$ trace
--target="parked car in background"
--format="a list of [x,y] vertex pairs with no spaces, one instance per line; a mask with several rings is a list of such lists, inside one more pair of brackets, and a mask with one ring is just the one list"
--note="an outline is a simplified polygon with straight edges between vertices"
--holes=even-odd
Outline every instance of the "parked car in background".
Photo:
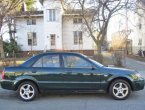
[[29,101],[34,99],[38,94],[44,91],[55,91],[60,92],[58,91],[63,91],[67,92],[70,91],[75,92],[73,91],[81,92],[85,91],[86,92],[105,92],[110,94],[114,99],[121,100],[125,99],[130,95],[131,91],[135,91],[142,90],[144,87],[144,80],[138,72],[133,70],[125,69],[110,67],[106,67],[82,54],[77,53],[59,52],[48,52],[50,53],[45,53],[37,55],[31,58],[25,62],[21,65],[16,67],[6,67],[2,72],[1,88],[11,90],[17,91],[20,98],[25,101]]

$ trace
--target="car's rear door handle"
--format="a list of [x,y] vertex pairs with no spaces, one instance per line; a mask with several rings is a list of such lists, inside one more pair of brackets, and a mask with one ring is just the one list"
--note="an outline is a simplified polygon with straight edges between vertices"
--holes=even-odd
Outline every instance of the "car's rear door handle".
[[72,74],[72,71],[66,71],[66,74]]

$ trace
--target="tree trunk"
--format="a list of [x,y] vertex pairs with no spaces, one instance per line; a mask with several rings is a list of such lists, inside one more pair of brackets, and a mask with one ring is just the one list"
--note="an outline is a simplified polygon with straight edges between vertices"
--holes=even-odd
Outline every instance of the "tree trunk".
[[3,39],[1,29],[2,31],[2,21],[3,19],[1,17],[0,22],[0,58],[5,58],[4,52]]
[[103,62],[103,58],[101,48],[101,44],[103,43],[99,42],[97,44],[97,58],[98,56],[97,61],[101,63]]
[[98,42],[97,45],[97,50],[94,56],[94,59],[101,63],[103,62],[103,57],[101,49],[101,42]]
[[1,44],[1,53],[0,51],[1,55],[0,57],[2,58],[5,58],[4,50],[3,39],[2,35],[0,36]]

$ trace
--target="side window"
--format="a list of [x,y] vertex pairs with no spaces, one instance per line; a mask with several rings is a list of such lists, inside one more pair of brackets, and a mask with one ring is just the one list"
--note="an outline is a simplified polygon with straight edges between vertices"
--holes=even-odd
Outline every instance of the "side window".
[[43,67],[60,67],[59,59],[59,55],[46,55],[48,56],[44,56],[43,59]]
[[63,58],[64,62],[64,66],[67,68],[92,68],[92,65],[87,61],[80,57],[72,55],[64,55]]
[[42,57],[33,64],[33,67],[60,67],[59,56],[60,55],[47,55]]

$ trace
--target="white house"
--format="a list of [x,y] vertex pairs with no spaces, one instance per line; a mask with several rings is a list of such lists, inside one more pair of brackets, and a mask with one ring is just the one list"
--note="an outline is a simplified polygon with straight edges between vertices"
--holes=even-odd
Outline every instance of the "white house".
[[[124,31],[129,32],[128,37],[128,46],[130,47],[129,49],[130,53],[137,54],[138,54],[138,52],[141,48],[141,50],[145,50],[145,29],[144,31],[145,27],[145,11],[143,7],[145,7],[145,1],[143,0],[141,0],[139,4],[140,7],[136,7],[136,13],[132,12],[134,11],[127,10],[127,18],[126,16],[118,15],[117,15],[113,17],[112,18],[109,24],[108,33],[108,39],[111,40],[111,37],[116,33],[122,32]],[[126,10],[125,10],[122,13],[126,14]]]
[[129,36],[129,37],[132,41],[132,50],[133,54],[138,54],[139,50],[145,51],[145,29],[144,31],[145,27],[145,13],[144,15],[145,11],[145,2],[144,0],[141,0],[137,1],[138,6],[137,4],[136,8],[136,13],[131,13],[133,14],[129,15],[129,19],[131,19],[127,22],[129,22],[130,28],[132,30],[130,35]]
[[95,48],[94,43],[91,37],[88,36],[81,27],[82,23],[82,19],[78,14],[74,12],[68,13],[64,12],[62,8],[59,0],[42,0],[43,2],[43,7],[42,11],[30,12],[24,12],[17,15],[15,19],[16,23],[16,27],[17,33],[16,32],[18,46],[19,44],[23,52],[24,51],[32,51],[30,50],[37,51],[58,50],[94,50]]
[[140,0],[138,4],[137,11],[137,16],[136,14],[137,18],[137,28],[136,28],[138,36],[138,48],[144,51],[145,51],[145,1],[144,0]]

